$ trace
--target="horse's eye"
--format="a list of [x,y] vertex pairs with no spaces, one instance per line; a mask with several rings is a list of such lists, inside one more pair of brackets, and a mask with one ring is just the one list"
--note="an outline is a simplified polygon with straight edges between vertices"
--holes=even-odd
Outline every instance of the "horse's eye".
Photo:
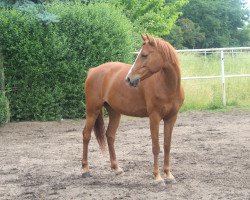
[[144,58],[148,58],[146,57],[149,55],[145,54],[140,55]]

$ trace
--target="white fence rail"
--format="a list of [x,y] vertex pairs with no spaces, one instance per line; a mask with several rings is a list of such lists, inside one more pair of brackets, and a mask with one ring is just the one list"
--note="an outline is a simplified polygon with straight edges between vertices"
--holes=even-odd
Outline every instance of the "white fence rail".
[[250,47],[236,47],[232,48],[221,48],[203,49],[195,49],[181,50],[177,50],[177,52],[185,52],[200,53],[204,53],[204,54],[206,58],[207,53],[220,53],[221,73],[221,75],[215,76],[202,76],[186,77],[182,77],[182,80],[186,80],[203,79],[211,79],[220,78],[222,81],[222,93],[223,105],[226,106],[226,91],[225,80],[226,78],[243,77],[250,77],[250,74],[229,75],[225,75],[224,58],[224,53],[232,53],[232,54],[240,51],[241,52],[245,51],[250,52]]
[[203,53],[208,52],[218,52],[222,51],[226,52],[224,51],[229,52],[234,52],[238,50],[239,51],[250,51],[250,47],[232,47],[230,48],[218,48],[202,49],[191,49],[177,50],[177,52],[205,52]]

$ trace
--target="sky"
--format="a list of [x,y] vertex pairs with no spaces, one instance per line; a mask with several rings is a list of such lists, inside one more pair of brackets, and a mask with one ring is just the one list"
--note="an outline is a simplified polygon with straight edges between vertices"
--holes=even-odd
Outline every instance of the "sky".
[[250,9],[250,0],[246,0],[248,9]]

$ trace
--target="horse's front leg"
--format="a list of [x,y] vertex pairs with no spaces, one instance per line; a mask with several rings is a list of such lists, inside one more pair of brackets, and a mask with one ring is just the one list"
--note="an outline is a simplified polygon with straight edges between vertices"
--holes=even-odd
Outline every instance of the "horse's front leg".
[[158,114],[154,113],[149,116],[150,122],[150,127],[152,143],[152,150],[154,158],[154,168],[153,173],[156,181],[159,182],[163,180],[160,174],[159,167],[158,159],[160,150],[159,139],[159,128],[160,120],[161,120]]
[[171,139],[172,135],[173,127],[176,121],[177,115],[175,115],[175,116],[169,119],[164,119],[164,179],[167,181],[175,181],[175,179],[171,172],[170,171],[170,157]]

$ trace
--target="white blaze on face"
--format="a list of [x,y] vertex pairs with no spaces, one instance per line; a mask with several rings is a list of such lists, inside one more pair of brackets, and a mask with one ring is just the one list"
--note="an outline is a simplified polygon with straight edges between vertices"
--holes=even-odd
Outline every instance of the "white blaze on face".
[[135,64],[142,50],[141,48],[135,60],[128,73],[126,77],[126,79],[131,72],[134,67]]

